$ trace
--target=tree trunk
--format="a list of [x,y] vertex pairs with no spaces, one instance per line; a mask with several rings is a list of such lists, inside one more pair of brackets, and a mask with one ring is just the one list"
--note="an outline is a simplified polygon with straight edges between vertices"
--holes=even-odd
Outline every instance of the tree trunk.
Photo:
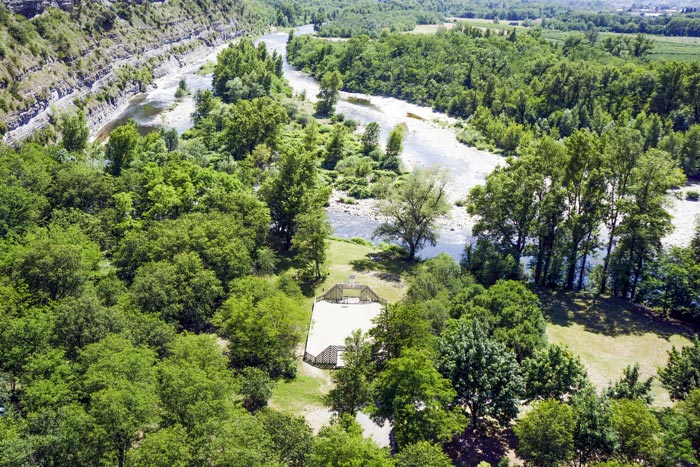
[[544,240],[540,239],[536,262],[534,278],[536,284],[541,284],[542,271],[544,264]]
[[603,262],[602,277],[599,292],[602,296],[606,291],[607,281],[607,272],[609,265],[612,248],[614,241],[614,237],[616,225],[616,222],[614,221],[611,227],[609,238],[609,241],[607,246],[606,255]]
[[285,251],[289,251],[291,247],[292,241],[292,235],[290,231],[288,229],[285,233]]
[[[577,290],[581,290],[583,287],[583,283],[585,272],[585,268],[587,257],[587,253],[588,252],[584,251],[582,258],[579,275]],[[587,246],[590,242],[591,237],[593,232],[589,232],[586,241]]]
[[409,243],[409,252],[407,260],[412,263],[415,259],[416,248],[414,244],[413,243]]
[[568,261],[567,272],[566,285],[566,289],[573,289],[576,273],[576,266],[578,262],[578,245],[579,241],[577,240],[576,242],[572,242],[571,248],[569,253],[570,255]]

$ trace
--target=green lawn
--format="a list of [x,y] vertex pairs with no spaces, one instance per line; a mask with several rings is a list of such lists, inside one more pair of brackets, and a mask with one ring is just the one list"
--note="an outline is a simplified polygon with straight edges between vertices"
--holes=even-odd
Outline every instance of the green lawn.
[[[300,368],[299,373],[295,379],[289,381],[281,380],[275,384],[270,405],[278,410],[299,415],[323,407],[322,397],[328,389],[330,382],[329,377],[308,373]],[[301,368],[301,361],[299,365]]]
[[[627,365],[639,363],[643,377],[655,376],[658,368],[666,364],[668,351],[674,346],[690,345],[689,330],[680,325],[656,321],[634,310],[631,304],[625,300],[606,298],[597,298],[587,295],[568,292],[537,289],[536,292],[542,301],[543,309],[548,320],[547,335],[550,343],[566,345],[579,356],[587,368],[592,382],[599,388],[604,388],[612,381],[620,378],[623,370]],[[653,387],[654,405],[659,407],[672,405],[668,394],[656,380]]]
[[[347,282],[351,274],[356,276],[356,283],[370,286],[377,294],[391,302],[399,301],[404,295],[407,285],[405,279],[411,272],[415,266],[373,247],[340,240],[330,240],[327,264],[327,277],[316,287],[315,295],[320,295],[336,284]],[[297,377],[291,381],[279,381],[275,386],[270,404],[274,409],[305,416],[312,427],[317,428],[325,422],[327,414],[322,402],[322,397],[331,386],[329,371],[317,369],[299,361]],[[307,313],[304,334],[305,338],[311,315],[313,296],[307,299]],[[298,354],[303,354],[304,342],[302,342]]]
[[405,279],[411,272],[414,266],[378,249],[364,245],[338,240],[331,240],[328,256],[328,274],[323,282],[316,288],[316,295],[320,295],[336,284],[348,282],[350,275],[356,275],[355,283],[370,286],[377,294],[391,302],[396,302],[404,296],[407,287]]

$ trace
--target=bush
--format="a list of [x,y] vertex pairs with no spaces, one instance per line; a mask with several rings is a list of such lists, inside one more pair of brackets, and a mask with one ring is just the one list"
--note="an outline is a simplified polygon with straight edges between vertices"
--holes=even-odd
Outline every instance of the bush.
[[685,195],[685,199],[689,201],[696,201],[700,200],[700,192],[696,191],[687,191]]
[[360,237],[354,237],[350,239],[351,242],[360,245],[365,245],[363,246],[373,247],[374,245],[370,241]]

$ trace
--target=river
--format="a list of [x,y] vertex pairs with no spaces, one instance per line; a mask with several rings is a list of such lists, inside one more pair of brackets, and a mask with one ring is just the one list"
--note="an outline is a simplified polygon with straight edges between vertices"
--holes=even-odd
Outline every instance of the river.
[[[439,239],[437,246],[427,246],[419,253],[423,257],[432,257],[443,251],[458,259],[462,256],[465,244],[470,237],[473,223],[464,209],[454,205],[455,201],[462,200],[471,188],[484,182],[486,176],[504,159],[500,156],[458,143],[454,131],[446,126],[454,120],[443,114],[434,112],[431,108],[419,106],[397,99],[354,93],[342,92],[335,111],[363,125],[374,121],[380,125],[380,140],[385,143],[389,133],[396,125],[403,124],[408,130],[405,135],[404,148],[401,158],[405,168],[410,170],[417,167],[439,166],[449,173],[450,179],[447,186],[449,198],[453,205],[449,217],[441,222]],[[285,57],[284,72],[286,78],[296,93],[305,93],[308,100],[314,100],[320,90],[317,81],[305,73],[292,68],[286,61],[286,50],[287,34],[278,32],[265,35],[259,40],[265,43],[270,51],[276,51]],[[369,239],[380,221],[346,212],[336,204],[328,212],[336,236],[347,238],[358,237]],[[312,26],[305,26],[297,29],[296,34],[312,34]]]
[[[398,99],[342,92],[336,111],[364,125],[373,121],[379,124],[383,144],[394,126],[404,124],[408,130],[405,136],[402,161],[405,168],[436,166],[444,168],[449,174],[448,192],[451,203],[463,199],[471,188],[484,182],[486,176],[503,161],[502,157],[486,151],[481,151],[458,142],[453,130],[448,127],[452,119],[429,108],[415,105]],[[197,73],[200,66],[207,61],[214,61],[222,46],[214,50],[204,58],[178,71],[157,80],[154,88],[134,97],[120,115],[99,132],[98,138],[104,138],[114,127],[133,117],[144,134],[160,126],[174,127],[181,133],[192,126],[191,114],[194,109],[193,99],[190,95],[178,103],[174,97],[180,79],[186,80],[190,91],[211,88],[211,75],[201,75]],[[435,247],[427,246],[419,252],[422,257],[430,257],[444,251],[459,260],[466,242],[470,239],[473,222],[464,209],[453,204],[449,217],[441,221],[439,241]],[[344,238],[361,237],[372,241],[372,233],[380,222],[376,215],[367,215],[367,210],[360,210],[333,203],[328,211],[335,235]],[[309,75],[292,68],[286,60],[287,33],[273,32],[259,38],[257,42],[264,42],[270,51],[276,51],[284,57],[284,74],[296,94],[304,93],[312,102],[319,91],[318,83]],[[692,235],[695,216],[700,215],[700,203],[669,197],[669,207],[674,217],[675,231],[665,239],[664,244],[687,245]],[[296,34],[311,34],[312,26],[297,27]],[[680,191],[700,191],[700,185],[691,185]]]

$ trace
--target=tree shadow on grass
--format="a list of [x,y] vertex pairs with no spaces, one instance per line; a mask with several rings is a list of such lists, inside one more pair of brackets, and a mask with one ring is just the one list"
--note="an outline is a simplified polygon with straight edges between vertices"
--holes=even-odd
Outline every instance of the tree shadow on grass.
[[402,249],[395,249],[393,248],[382,251],[369,253],[363,258],[351,261],[350,264],[355,272],[375,272],[380,279],[390,282],[400,282],[402,276],[414,270],[416,266],[417,262],[408,262],[406,259],[406,252]]
[[689,336],[693,334],[692,330],[680,323],[670,320],[643,307],[619,298],[603,297],[593,294],[533,287],[533,291],[537,294],[542,304],[542,308],[545,315],[551,323],[562,326],[569,326],[575,324],[581,325],[588,331],[609,336],[632,335],[639,335],[647,333],[653,333],[667,339],[671,336],[677,334]]
[[494,426],[486,429],[469,427],[461,436],[457,437],[445,446],[446,451],[452,459],[454,465],[460,467],[476,467],[480,462],[485,461],[494,466],[498,465],[499,461],[503,458],[507,456],[509,451],[515,448],[517,440],[511,428],[501,429]]

